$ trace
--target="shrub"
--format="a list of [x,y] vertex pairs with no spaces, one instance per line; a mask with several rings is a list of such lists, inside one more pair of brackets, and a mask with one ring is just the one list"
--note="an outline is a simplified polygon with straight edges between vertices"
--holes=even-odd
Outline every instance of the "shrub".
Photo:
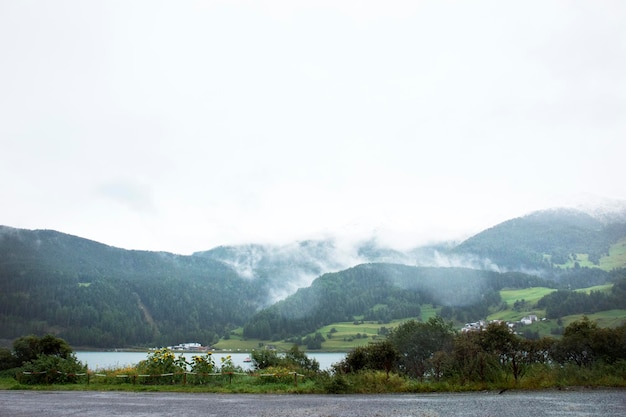
[[344,375],[338,374],[329,379],[324,385],[324,389],[327,393],[332,394],[342,394],[349,393],[351,388],[349,383],[347,379]]
[[194,379],[195,382],[201,384],[208,382],[210,377],[209,374],[216,372],[216,368],[214,360],[211,351],[202,356],[200,355],[193,356],[191,364],[191,370],[194,374],[195,372]]
[[139,363],[137,369],[140,374],[146,375],[150,375],[149,379],[143,380],[152,383],[163,383],[169,380],[161,378],[164,376],[171,376],[170,382],[181,381],[183,373],[187,371],[188,364],[182,354],[177,358],[169,348],[162,348],[154,351],[149,354],[147,359]]
[[31,384],[40,383],[74,383],[78,382],[79,378],[85,376],[88,368],[77,360],[75,355],[71,354],[68,358],[50,355],[39,355],[35,360],[27,362],[22,366],[23,375],[22,382]]

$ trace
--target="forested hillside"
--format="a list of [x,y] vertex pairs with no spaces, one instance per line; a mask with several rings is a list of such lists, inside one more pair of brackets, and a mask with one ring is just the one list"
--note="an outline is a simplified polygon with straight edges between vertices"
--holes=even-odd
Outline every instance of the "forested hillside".
[[[490,306],[499,303],[498,290],[506,286],[521,288],[539,286],[570,291],[611,281],[611,270],[626,267],[626,224],[612,222],[623,218],[607,216],[600,219],[573,210],[554,210],[535,213],[502,223],[480,233],[457,246],[444,243],[403,252],[382,246],[373,240],[345,247],[332,240],[307,241],[279,246],[261,245],[222,246],[188,256],[116,248],[82,238],[47,230],[26,230],[0,226],[0,339],[12,339],[31,333],[41,335],[50,332],[76,345],[99,347],[168,345],[189,341],[212,344],[235,328],[244,326],[246,337],[269,339],[305,334],[334,321],[350,321],[357,316],[370,320],[383,321],[418,316],[422,305],[437,305],[442,316],[462,322],[486,318]],[[592,302],[577,294],[555,295],[544,302],[558,305],[547,311],[570,311],[574,305],[619,305],[620,292],[608,302],[597,294]],[[469,264],[473,269],[450,267]]]
[[298,290],[295,294],[255,315],[244,328],[244,337],[264,339],[283,339],[290,336],[307,334],[323,326],[334,322],[353,321],[357,315],[365,319],[386,322],[394,319],[420,316],[420,305],[427,304],[446,306],[447,315],[460,321],[478,320],[487,316],[489,307],[500,303],[499,290],[504,287],[521,288],[536,286],[549,286],[554,284],[540,278],[520,273],[502,273],[461,268],[439,268],[417,267],[393,264],[364,264],[341,272],[326,274],[315,280],[310,287]]
[[509,270],[533,270],[546,272],[551,270],[556,266],[567,263],[570,258],[579,254],[586,254],[591,262],[597,265],[601,257],[608,255],[611,244],[626,236],[626,223],[605,223],[581,211],[566,209],[558,209],[535,212],[526,216],[509,220],[484,231],[466,240],[454,248],[451,253],[471,255],[481,258],[487,258],[500,267]]
[[194,256],[216,260],[231,266],[243,277],[252,280],[268,294],[267,306],[294,293],[299,288],[308,287],[314,279],[325,273],[340,271],[362,263],[381,262],[405,264],[414,264],[416,256],[411,253],[405,253],[379,245],[374,239],[353,245],[342,245],[331,239],[324,240],[310,240],[282,245],[264,245],[254,244],[234,246],[221,246],[208,251],[196,252]]
[[250,282],[238,276],[231,268],[215,260],[151,252],[122,250],[84,239],[52,231],[27,231],[2,227],[0,231],[0,280],[2,287],[0,294],[0,338],[12,338],[31,333],[53,332],[74,345],[86,345],[103,347],[175,343],[191,340],[209,344],[228,331],[229,326],[241,325],[259,306],[264,295],[256,293]]
[[343,253],[332,240],[311,240],[285,245],[266,245],[254,244],[235,246],[221,246],[208,251],[196,252],[192,256],[221,262],[231,267],[242,277],[254,282],[255,286],[260,288],[268,297],[262,302],[267,306],[295,292],[298,288],[308,286],[317,277],[325,272],[341,270],[362,262],[363,258],[354,253]]

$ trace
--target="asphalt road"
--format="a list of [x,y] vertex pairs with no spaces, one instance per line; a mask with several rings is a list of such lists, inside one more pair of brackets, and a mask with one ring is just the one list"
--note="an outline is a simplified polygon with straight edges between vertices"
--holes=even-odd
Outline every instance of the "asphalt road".
[[509,416],[513,417],[556,416],[626,416],[626,390],[595,390],[591,391],[572,391],[506,392],[501,395],[496,393],[370,395],[269,395],[102,392],[22,391],[0,391],[0,416],[94,416],[221,416],[379,416]]

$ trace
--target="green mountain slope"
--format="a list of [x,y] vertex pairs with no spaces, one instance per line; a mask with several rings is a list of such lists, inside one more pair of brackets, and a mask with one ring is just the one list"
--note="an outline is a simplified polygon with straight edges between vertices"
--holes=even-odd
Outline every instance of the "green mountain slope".
[[477,234],[458,245],[451,252],[457,255],[471,255],[481,258],[487,258],[501,267],[511,270],[549,270],[556,266],[566,264],[578,254],[584,254],[593,265],[599,266],[600,259],[609,254],[610,246],[626,236],[626,223],[604,223],[581,211],[566,209],[560,209],[536,212],[526,216],[509,220]]
[[550,283],[540,278],[518,273],[502,273],[460,268],[439,268],[417,267],[393,264],[366,264],[335,273],[325,274],[314,281],[310,287],[301,289],[293,295],[258,313],[244,326],[244,337],[264,339],[283,339],[290,336],[303,335],[330,323],[354,320],[357,315],[365,320],[375,320],[386,322],[394,319],[420,316],[420,305],[429,304],[444,306],[442,313],[462,321],[475,320],[486,317],[489,307],[500,303],[499,290],[504,287],[526,288],[533,286],[550,286]]
[[[569,290],[607,283],[609,270],[626,267],[626,225],[621,217],[596,218],[574,210],[551,210],[508,221],[480,233],[457,246],[442,244],[402,252],[383,247],[373,240],[346,247],[329,240],[299,242],[282,246],[252,245],[220,247],[185,257],[169,253],[125,250],[50,230],[24,230],[0,226],[0,339],[11,339],[30,333],[52,332],[73,344],[106,347],[137,345],[166,345],[189,341],[209,344],[243,324],[249,337],[273,338],[306,333],[328,323],[354,320],[355,316],[383,322],[418,315],[424,303],[435,304],[441,313],[461,321],[484,318],[490,305],[498,302],[497,290],[508,280],[513,280],[512,288],[542,286]],[[546,280],[527,275],[449,267],[460,265],[481,268],[496,263],[502,270],[532,271]]]
[[262,295],[256,294],[253,286],[227,266],[214,260],[143,251],[129,251],[53,231],[30,231],[1,227],[0,235],[0,338],[12,338],[30,333],[53,332],[73,344],[108,347],[138,344],[171,344],[191,340],[207,344],[213,342],[231,326],[241,325],[259,306]]

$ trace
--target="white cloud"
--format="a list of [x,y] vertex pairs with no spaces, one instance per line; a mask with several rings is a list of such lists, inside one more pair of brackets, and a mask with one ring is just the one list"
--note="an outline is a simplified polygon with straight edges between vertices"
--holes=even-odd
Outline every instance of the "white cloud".
[[152,197],[150,188],[146,186],[129,181],[123,180],[119,180],[102,184],[97,188],[97,192],[104,197],[115,201],[133,210],[141,212],[153,212],[156,208]]
[[84,2],[68,0],[50,5],[37,2],[9,2],[0,14],[0,52],[4,58],[0,71],[0,138],[3,162],[0,166],[0,191],[8,203],[0,207],[0,222],[14,227],[53,228],[124,247],[190,252],[228,243],[301,239],[320,234],[369,235],[402,247],[438,238],[462,237],[528,211],[555,205],[583,192],[626,200],[626,191],[620,182],[625,147],[626,65],[626,9],[622,2],[476,2],[272,1]]

